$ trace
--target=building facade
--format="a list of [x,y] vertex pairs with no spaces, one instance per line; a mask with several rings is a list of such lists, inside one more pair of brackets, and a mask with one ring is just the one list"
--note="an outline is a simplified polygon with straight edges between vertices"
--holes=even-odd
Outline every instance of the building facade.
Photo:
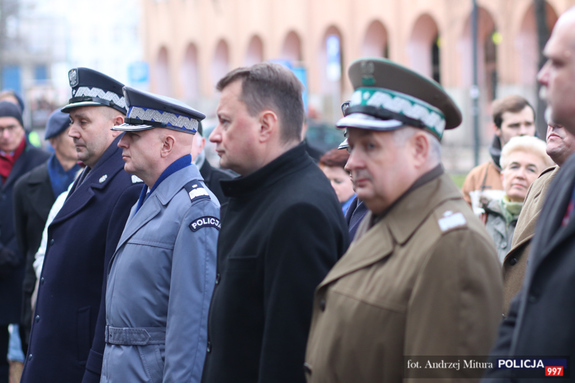
[[[216,82],[232,68],[268,60],[277,60],[299,71],[306,87],[308,108],[317,112],[327,121],[334,122],[340,114],[339,104],[350,97],[352,90],[346,74],[349,64],[358,58],[368,56],[386,57],[412,68],[439,81],[453,97],[463,112],[464,122],[460,128],[445,134],[444,144],[447,148],[444,161],[453,171],[466,171],[473,165],[470,153],[474,140],[472,110],[473,79],[472,0],[192,0],[142,0],[144,54],[150,66],[150,90],[180,99],[212,115],[217,103]],[[484,148],[494,134],[490,124],[490,103],[495,98],[517,93],[536,104],[536,78],[539,56],[534,0],[478,0],[477,70],[481,143]],[[561,12],[575,4],[575,0],[547,0],[545,4],[546,24],[550,31]]]
[[24,113],[26,127],[30,129],[43,130],[48,117],[54,109],[63,105],[70,97],[70,90],[67,73],[71,68],[81,66],[89,67],[103,72],[127,84],[145,88],[147,83],[139,81],[134,74],[143,61],[143,50],[140,38],[141,10],[139,0],[126,0],[119,2],[112,0],[53,0],[49,1],[33,0],[0,0],[0,40],[0,61],[1,89],[13,89],[22,96],[26,105]]

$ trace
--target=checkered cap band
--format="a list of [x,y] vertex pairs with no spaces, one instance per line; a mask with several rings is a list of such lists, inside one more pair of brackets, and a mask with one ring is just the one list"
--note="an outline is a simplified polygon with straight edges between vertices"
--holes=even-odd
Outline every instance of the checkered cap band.
[[405,94],[382,88],[365,87],[361,87],[356,89],[350,101],[349,109],[351,110],[363,107],[374,108],[374,110],[382,109],[398,115],[399,117],[404,116],[408,118],[419,122],[438,137],[441,138],[445,128],[445,116],[439,109],[423,101]]
[[134,106],[129,109],[127,117],[131,119],[136,119],[141,120],[145,123],[147,121],[163,124],[195,133],[198,127],[199,122],[196,119],[181,115],[149,108],[145,108]]

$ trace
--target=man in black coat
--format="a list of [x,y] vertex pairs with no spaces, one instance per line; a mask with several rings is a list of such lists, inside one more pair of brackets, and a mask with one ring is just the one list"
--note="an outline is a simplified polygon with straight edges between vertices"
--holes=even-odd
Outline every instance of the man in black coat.
[[99,382],[104,345],[105,321],[103,290],[105,286],[105,269],[114,251],[131,208],[136,201],[142,188],[142,181],[123,171],[122,150],[117,147],[120,132],[112,131],[112,126],[123,124],[126,112],[126,105],[121,83],[99,72],[85,68],[75,68],[68,73],[73,96],[62,111],[70,114],[71,125],[68,133],[74,140],[78,159],[87,166],[76,180],[64,204],[48,228],[48,244],[39,283],[38,295],[28,349],[21,383],[48,382]]
[[7,101],[0,101],[0,108],[0,355],[5,355],[0,358],[0,383],[8,382],[8,363],[5,356],[8,352],[8,325],[12,323],[19,323],[20,319],[22,299],[21,289],[25,266],[24,255],[19,251],[14,226],[13,199],[14,185],[21,176],[48,159],[48,153],[34,147],[26,141],[20,108],[16,105]]
[[302,85],[290,71],[278,64],[264,63],[234,70],[220,80],[217,87],[222,93],[217,112],[219,124],[210,135],[210,140],[215,143],[221,166],[241,174],[238,178],[221,182],[224,193],[229,198],[218,242],[218,262],[215,287],[208,322],[208,346],[202,381],[206,383],[245,382],[304,383],[303,361],[311,317],[314,289],[348,247],[347,229],[339,202],[328,180],[307,154],[300,138],[304,112],[301,96]]
[[29,335],[32,323],[32,296],[36,283],[36,277],[33,265],[35,255],[40,245],[43,230],[50,210],[57,196],[68,188],[73,181],[80,167],[77,163],[77,157],[73,139],[66,134],[70,124],[69,115],[58,110],[52,113],[47,122],[45,133],[45,139],[49,141],[54,150],[48,161],[34,168],[19,179],[14,188],[14,218],[16,234],[20,251],[25,257],[25,273],[23,285],[23,302],[20,332],[23,350],[26,354]]
[[[536,378],[545,379],[545,368],[533,369],[529,372],[517,369],[499,369],[497,360],[501,358],[528,358],[532,360],[555,359],[552,367],[563,367],[564,376],[570,371],[572,381],[575,371],[575,248],[575,158],[572,154],[560,169],[550,186],[537,222],[522,289],[511,303],[508,315],[500,326],[498,339],[491,354],[494,365],[487,373],[485,382],[531,382]],[[559,18],[544,51],[548,60],[539,73],[538,80],[546,89],[546,97],[551,113],[551,119],[556,123],[564,126],[570,133],[575,134],[575,105],[572,101],[575,95],[575,8],[571,8]]]

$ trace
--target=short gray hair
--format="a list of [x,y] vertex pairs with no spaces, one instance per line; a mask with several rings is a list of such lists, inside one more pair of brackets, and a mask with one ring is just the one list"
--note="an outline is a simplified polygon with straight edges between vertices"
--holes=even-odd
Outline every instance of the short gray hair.
[[422,129],[409,126],[405,126],[398,129],[394,131],[394,142],[399,146],[405,145],[408,139],[414,135],[419,132],[423,132],[428,138],[430,145],[429,160],[435,165],[441,163],[441,145],[439,141],[436,136]]

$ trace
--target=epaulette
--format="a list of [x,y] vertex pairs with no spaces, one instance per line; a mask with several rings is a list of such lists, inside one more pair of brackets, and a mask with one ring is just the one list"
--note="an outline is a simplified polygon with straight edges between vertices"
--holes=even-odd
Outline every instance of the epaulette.
[[184,187],[188,193],[189,197],[190,197],[191,201],[193,201],[201,199],[210,199],[210,197],[208,191],[204,188],[202,184],[196,180],[194,181],[188,182]]
[[443,216],[438,221],[439,226],[442,232],[450,230],[457,227],[466,226],[467,222],[463,214],[460,212],[455,213],[451,211],[447,211],[443,213]]

